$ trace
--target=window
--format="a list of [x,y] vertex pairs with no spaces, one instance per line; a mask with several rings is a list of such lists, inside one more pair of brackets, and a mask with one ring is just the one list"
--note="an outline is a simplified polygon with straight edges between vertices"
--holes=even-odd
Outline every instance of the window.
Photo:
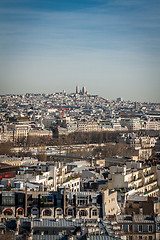
[[68,211],[68,215],[71,216],[73,215],[73,213],[72,209],[69,209]]
[[89,213],[85,210],[81,210],[79,213],[80,216],[87,216],[88,214]]
[[97,216],[97,210],[96,209],[92,211],[92,216]]
[[142,240],[144,238],[141,236],[139,236],[139,240]]
[[23,215],[23,209],[21,208],[19,209],[18,210],[18,215]]
[[19,198],[18,196],[18,204],[23,204],[24,200],[23,198]]
[[44,231],[44,235],[48,235],[48,231]]
[[31,210],[31,214],[36,215],[38,214],[38,209],[36,208],[32,208]]
[[40,231],[38,230],[36,230],[32,233],[35,235],[39,235],[40,233]]
[[68,199],[68,203],[69,205],[73,205],[74,203],[73,199]]
[[62,209],[57,209],[57,215],[62,215]]
[[123,230],[123,225],[120,225],[121,230]]
[[43,216],[51,216],[52,213],[51,210],[47,209],[45,211],[44,209]]
[[14,212],[10,209],[6,209],[4,212],[4,215],[11,216],[13,213]]
[[87,197],[85,196],[86,197],[80,196],[82,197],[78,197],[78,203],[77,201],[78,205],[83,206],[85,205],[85,207],[88,203],[88,195]]
[[53,202],[52,197],[53,196],[47,195],[42,195],[40,198],[40,200],[41,204],[48,203],[52,203]]
[[14,206],[15,204],[15,197],[13,196],[2,196],[2,206]]
[[142,232],[143,228],[143,226],[142,225],[138,225],[138,231],[141,232]]
[[57,206],[60,207],[61,205],[61,200],[59,198],[57,201]]
[[128,231],[131,232],[133,231],[133,226],[132,225],[128,225]]
[[152,240],[153,239],[152,236],[149,236],[149,240]]
[[152,225],[149,225],[148,227],[148,231],[151,232],[153,231]]

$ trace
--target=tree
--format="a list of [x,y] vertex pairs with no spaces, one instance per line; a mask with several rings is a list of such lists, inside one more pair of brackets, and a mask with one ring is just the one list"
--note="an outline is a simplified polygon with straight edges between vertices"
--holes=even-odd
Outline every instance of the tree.
[[0,146],[0,155],[6,155],[4,154],[8,155],[11,155],[11,149],[13,146],[13,144],[12,143],[8,141],[9,142],[1,143]]
[[121,143],[113,144],[109,143],[105,146],[101,147],[100,146],[94,149],[93,153],[96,155],[100,155],[98,154],[101,153],[101,155],[103,158],[117,156],[115,155],[122,156],[130,157],[134,155],[135,155],[135,150],[130,149],[128,145],[123,143]]

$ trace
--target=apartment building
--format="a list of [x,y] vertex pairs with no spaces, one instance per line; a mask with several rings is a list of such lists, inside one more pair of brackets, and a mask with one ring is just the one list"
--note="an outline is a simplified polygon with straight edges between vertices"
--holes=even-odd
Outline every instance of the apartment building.
[[9,192],[2,192],[0,195],[1,214],[1,219],[10,218],[14,218],[12,217],[20,216],[18,217],[24,216],[25,202],[25,195],[23,193]]
[[160,130],[160,122],[156,121],[152,121],[148,120],[150,121],[146,121],[144,125],[144,128],[147,130],[156,130],[154,131]]
[[117,213],[118,208],[117,197],[117,193],[116,191],[112,191],[108,189],[106,189],[103,193],[103,200],[104,208],[105,216],[110,215],[116,215]]
[[27,124],[17,124],[16,126],[15,124],[14,135],[14,139],[15,141],[22,138],[23,137],[27,138],[29,130],[30,130],[30,126]]
[[138,151],[138,156],[139,160],[140,160],[144,161],[149,159],[149,158],[152,154],[152,148],[140,148]]
[[140,130],[141,129],[141,125],[140,120],[139,118],[132,118],[134,119],[130,119],[127,123],[127,126],[129,130],[134,131]]
[[97,122],[89,121],[80,121],[82,122],[78,122],[77,125],[77,131],[82,132],[91,132],[98,131],[99,130],[99,126],[98,126]]
[[80,178],[73,178],[73,180],[71,176],[71,180],[69,177],[66,181],[67,182],[65,182],[61,185],[67,189],[69,189],[69,191],[74,192],[80,192]]
[[23,190],[19,191],[0,192],[0,203],[1,207],[0,211],[1,215],[1,218],[13,218],[19,216],[23,217],[31,215],[32,216],[38,216],[42,218],[69,218],[73,217],[77,219],[93,219],[102,218],[106,215],[112,215],[116,214],[117,204],[117,197],[116,193],[108,190],[101,192],[71,192],[67,189],[63,187],[59,187],[57,191],[52,192],[30,191]]
[[139,239],[146,240],[157,240],[156,235],[156,225],[154,217],[151,215],[133,214],[135,215],[117,215],[116,219],[118,224],[121,226],[121,235],[125,238],[123,239],[131,240],[135,240]]
[[137,162],[138,163],[129,163],[124,166],[120,167],[121,166],[111,166],[110,169],[110,173],[108,177],[108,185],[109,189],[135,189],[136,192],[142,193],[147,196],[158,196],[159,190],[157,182],[156,170],[155,167],[142,167],[141,163]]

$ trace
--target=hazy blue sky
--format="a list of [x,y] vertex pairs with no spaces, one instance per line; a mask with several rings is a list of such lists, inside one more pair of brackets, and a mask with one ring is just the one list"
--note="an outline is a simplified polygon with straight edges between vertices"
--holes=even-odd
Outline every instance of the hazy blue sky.
[[51,93],[65,90],[69,93],[75,91],[75,85],[85,86],[91,94],[97,94],[109,99],[114,99],[120,96],[126,100],[130,100],[160,102],[160,0],[0,0],[0,94],[15,93],[24,93],[28,92],[37,93]]

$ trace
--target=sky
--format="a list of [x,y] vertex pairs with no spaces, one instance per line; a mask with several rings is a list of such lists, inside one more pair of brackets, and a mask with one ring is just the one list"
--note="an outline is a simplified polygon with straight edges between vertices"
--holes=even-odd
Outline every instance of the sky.
[[0,0],[0,94],[48,93],[60,92],[64,90],[68,93],[74,92],[77,84],[81,89],[84,85],[91,94],[96,94],[108,99],[115,99],[120,96],[125,100],[139,101],[144,102],[160,102],[160,0],[47,0]]

